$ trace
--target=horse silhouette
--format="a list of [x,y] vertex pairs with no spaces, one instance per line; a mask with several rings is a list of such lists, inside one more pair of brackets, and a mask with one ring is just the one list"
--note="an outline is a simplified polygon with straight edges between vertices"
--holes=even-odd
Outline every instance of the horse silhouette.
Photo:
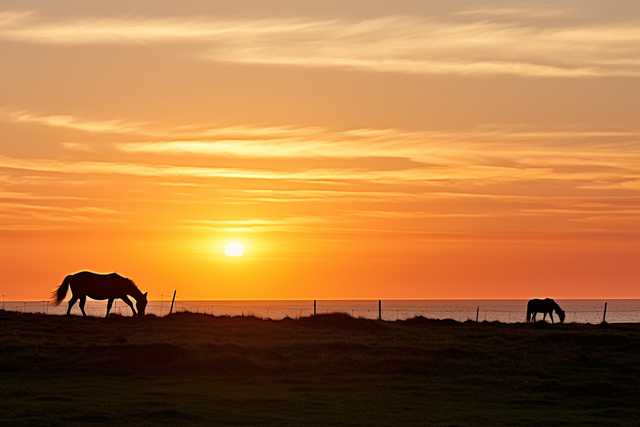
[[[83,315],[86,316],[84,308],[87,297],[97,300],[108,300],[106,318],[108,316],[114,300],[118,298],[122,299],[132,310],[134,315],[144,315],[147,304],[147,293],[142,294],[132,280],[121,276],[115,273],[105,274],[99,274],[87,271],[83,271],[78,273],[67,276],[59,287],[52,294],[52,305],[57,306],[61,304],[67,293],[69,286],[73,295],[68,304],[68,308],[67,315],[69,315],[74,304],[79,300],[79,306]],[[137,312],[128,296],[132,296],[136,301]]]
[[528,302],[527,307],[527,316],[526,318],[527,322],[532,321],[536,322],[536,316],[538,312],[543,313],[543,322],[546,318],[546,315],[549,314],[552,323],[554,323],[553,315],[553,311],[555,311],[559,318],[561,323],[564,322],[565,317],[565,313],[553,299],[547,298],[545,299],[533,299]]

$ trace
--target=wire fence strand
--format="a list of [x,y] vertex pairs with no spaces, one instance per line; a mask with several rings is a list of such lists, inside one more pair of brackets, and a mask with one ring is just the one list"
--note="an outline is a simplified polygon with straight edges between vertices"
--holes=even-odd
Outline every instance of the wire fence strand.
[[[526,321],[526,310],[494,310],[478,308],[472,310],[412,309],[383,308],[382,310],[371,308],[352,308],[344,307],[315,308],[315,314],[344,313],[356,318],[375,319],[381,318],[386,321],[396,321],[419,317],[443,320],[448,319],[460,322],[469,321],[515,323]],[[248,316],[264,319],[279,320],[287,318],[297,319],[314,315],[314,301],[296,306],[275,304],[262,306],[258,305],[246,306],[239,304],[218,304],[214,302],[204,305],[188,302],[176,301],[172,313],[188,312],[206,314],[214,316]],[[2,310],[24,313],[38,313],[60,315],[66,314],[67,310],[66,302],[56,307],[50,305],[48,301],[4,301]],[[576,323],[601,323],[603,319],[603,310],[566,310],[566,321]],[[640,310],[610,309],[606,313],[608,323],[640,323]],[[159,317],[168,315],[170,302],[164,301],[150,301],[145,312]],[[84,309],[88,316],[103,317],[106,313],[106,303],[98,301],[88,301]],[[125,316],[133,315],[131,308],[125,304],[115,302],[110,314]],[[71,310],[71,314],[82,315],[77,303]],[[544,315],[538,314],[536,320],[541,321]],[[556,314],[554,320],[559,321]],[[548,315],[545,320],[549,321]]]

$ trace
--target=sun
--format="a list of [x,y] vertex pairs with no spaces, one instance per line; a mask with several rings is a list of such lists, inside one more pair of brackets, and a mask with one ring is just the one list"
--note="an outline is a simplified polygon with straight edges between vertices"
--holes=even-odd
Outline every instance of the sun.
[[239,257],[243,255],[244,249],[241,244],[240,244],[236,242],[231,242],[226,245],[225,250],[225,254],[230,257]]

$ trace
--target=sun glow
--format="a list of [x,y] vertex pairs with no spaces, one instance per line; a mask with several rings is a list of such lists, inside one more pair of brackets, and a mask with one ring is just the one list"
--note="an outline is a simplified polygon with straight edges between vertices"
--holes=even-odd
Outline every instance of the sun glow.
[[225,250],[225,254],[230,257],[239,257],[243,255],[244,249],[241,244],[235,242],[231,242],[226,245]]

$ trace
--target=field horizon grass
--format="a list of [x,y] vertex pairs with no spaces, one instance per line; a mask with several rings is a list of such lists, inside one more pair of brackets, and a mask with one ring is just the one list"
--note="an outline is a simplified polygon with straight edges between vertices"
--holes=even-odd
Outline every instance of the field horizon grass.
[[89,318],[0,311],[0,396],[0,424],[10,426],[99,426],[116,424],[142,426],[176,425],[293,426],[515,426],[584,425],[628,426],[640,423],[640,324],[574,324],[471,322],[417,318],[394,322],[352,318],[345,314],[325,314],[297,319],[265,320],[249,317],[217,317],[204,314],[178,313],[167,316]]

